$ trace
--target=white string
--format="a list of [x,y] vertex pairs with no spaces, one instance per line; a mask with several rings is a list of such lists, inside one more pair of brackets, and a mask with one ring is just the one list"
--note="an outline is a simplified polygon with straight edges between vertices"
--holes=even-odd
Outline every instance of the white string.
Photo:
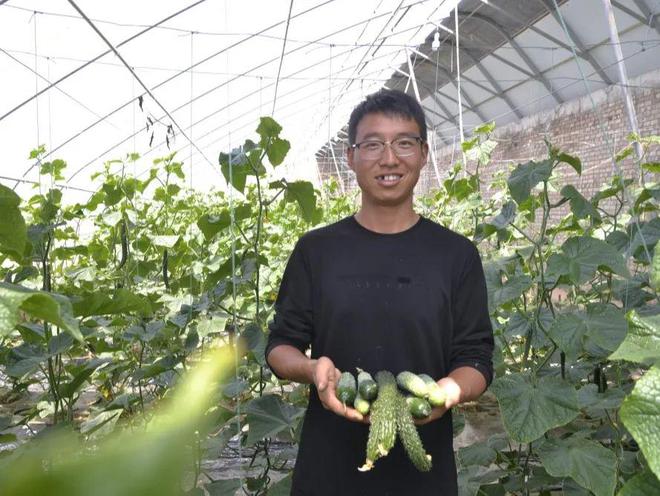
[[[35,53],[34,58],[35,88],[35,94],[37,94],[39,90],[38,67],[38,54],[37,31],[37,12],[35,11],[31,19],[33,20],[33,28],[34,50]],[[40,128],[39,101],[39,98],[35,98],[36,124],[36,148],[41,147]],[[37,159],[38,180],[39,186],[39,194],[42,195],[41,172],[41,155]]]

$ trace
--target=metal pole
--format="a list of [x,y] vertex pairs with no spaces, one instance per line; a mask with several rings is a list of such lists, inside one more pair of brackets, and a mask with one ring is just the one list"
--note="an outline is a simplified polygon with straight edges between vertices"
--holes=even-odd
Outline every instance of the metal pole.
[[[630,94],[628,79],[617,28],[613,10],[610,0],[602,0],[603,5],[608,23],[610,38],[615,54],[619,76],[619,80],[624,96],[625,105],[630,128],[633,133],[639,135],[639,131],[635,108],[631,93]],[[635,141],[633,145],[638,161],[641,159],[643,153],[640,143]],[[642,173],[642,181],[643,179],[643,171]]]

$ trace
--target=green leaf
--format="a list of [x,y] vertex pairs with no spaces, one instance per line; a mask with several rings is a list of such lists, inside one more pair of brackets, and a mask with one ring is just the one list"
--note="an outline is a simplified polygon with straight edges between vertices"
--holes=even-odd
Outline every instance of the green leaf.
[[4,185],[0,184],[0,211],[2,214],[0,217],[0,251],[5,253],[18,262],[23,256],[27,239],[27,228],[19,207],[21,201],[18,195],[12,190]]
[[568,185],[562,188],[561,193],[562,196],[569,199],[572,213],[575,217],[579,219],[585,218],[589,216],[595,220],[601,220],[601,216],[595,207],[580,194],[575,187],[571,185]]
[[509,301],[519,298],[525,291],[531,287],[533,281],[530,276],[522,274],[510,276],[504,283],[499,268],[491,264],[487,264],[485,268],[486,281],[487,285],[489,306],[491,310],[496,308]]
[[648,163],[641,164],[641,168],[648,171],[653,173],[660,174],[660,162],[652,162]]
[[519,204],[528,198],[532,189],[541,182],[549,179],[552,172],[552,160],[548,160],[541,162],[537,162],[531,161],[525,164],[519,164],[511,174],[508,180],[508,186],[513,199]]
[[235,496],[236,492],[241,488],[241,479],[221,479],[205,485],[204,487],[208,492],[210,496]]
[[273,138],[266,150],[269,161],[274,167],[281,164],[288,153],[290,149],[290,142],[287,140],[279,138]]
[[547,272],[549,277],[559,277],[565,274],[575,284],[582,284],[590,280],[599,269],[608,269],[621,276],[628,278],[630,275],[622,255],[611,245],[603,241],[587,236],[569,238],[562,246],[562,253],[551,255],[548,260]]
[[650,274],[649,279],[650,285],[656,292],[660,292],[660,246],[656,244],[654,251],[654,255],[652,261]]
[[626,482],[616,496],[657,496],[660,492],[660,481],[653,473],[646,469],[645,471],[633,477]]
[[485,444],[473,444],[459,449],[457,455],[459,461],[462,467],[466,467],[472,465],[479,465],[488,466],[496,460],[497,453],[494,449]]
[[230,154],[219,153],[219,162],[221,171],[227,183],[232,185],[236,190],[242,193],[244,192],[247,177],[252,171],[248,162],[246,152],[243,147],[231,150]]
[[509,201],[504,204],[499,214],[487,223],[499,229],[503,229],[507,227],[515,219],[516,209],[516,205],[513,201]]
[[159,236],[151,236],[150,238],[154,246],[166,248],[171,248],[177,243],[180,238],[180,235],[161,235]]
[[260,137],[262,146],[263,146],[267,143],[269,138],[274,138],[278,137],[280,132],[282,131],[282,127],[271,117],[266,116],[260,118],[260,122],[256,130]]
[[292,478],[292,473],[289,473],[283,478],[278,481],[269,487],[267,495],[270,496],[290,496],[291,492]]
[[258,324],[250,322],[242,332],[240,336],[245,345],[246,349],[252,352],[255,358],[260,365],[266,365],[265,358],[266,336]]
[[627,360],[636,363],[644,363],[651,360],[660,360],[660,315],[656,315],[647,317],[641,317],[634,309],[627,314],[628,324],[628,331],[624,340],[616,350],[609,358],[611,360]]
[[657,477],[660,477],[660,366],[656,365],[647,371],[642,378],[638,380],[631,394],[624,400],[619,413],[624,425],[630,432],[639,446],[651,469]]
[[627,330],[627,324],[625,316],[622,311],[612,306],[601,304],[589,305],[587,312],[573,312],[559,315],[548,330],[551,338],[555,341],[561,350],[565,352],[568,358],[573,359],[577,358],[584,351],[593,356],[606,356],[618,347],[625,337]]
[[[642,222],[638,227],[637,224],[631,224],[631,241],[626,254],[632,255],[635,254],[638,250],[642,251],[642,247],[645,245],[650,252],[660,238],[660,217],[656,217],[647,222]],[[644,255],[645,261],[648,261]]]
[[313,222],[317,208],[316,205],[316,197],[313,186],[309,181],[297,181],[295,182],[290,182],[286,184],[285,201],[290,202],[297,202],[301,210],[303,219],[308,222]]
[[144,315],[148,315],[152,312],[150,303],[147,299],[126,289],[120,288],[114,292],[112,296],[99,292],[89,293],[74,300],[73,305],[75,315],[85,317],[94,315],[125,314],[135,312]]
[[492,383],[492,389],[496,396],[501,409],[504,426],[510,437],[517,442],[526,443],[536,440],[552,428],[562,426],[576,418],[579,412],[576,390],[571,385],[556,377],[548,376],[539,378],[536,383],[532,383],[529,377],[518,373],[513,373],[497,379]]
[[[231,223],[231,210],[225,209],[218,214],[203,214],[196,223],[204,235],[207,241],[211,240],[216,234],[229,227]],[[252,209],[250,203],[242,203],[234,208],[234,220],[238,222],[250,217],[252,213]]]
[[251,445],[267,437],[272,437],[285,430],[292,429],[297,418],[301,416],[304,410],[284,402],[280,396],[271,394],[256,398],[249,402],[245,409],[249,426],[247,441],[247,445]]
[[614,494],[616,483],[616,470],[617,460],[614,452],[604,447],[599,443],[578,436],[574,436],[567,439],[548,439],[537,449],[541,462],[549,474],[556,477],[570,477],[583,487],[591,491],[597,496],[610,496]]
[[582,169],[581,166],[581,162],[579,158],[565,153],[560,153],[557,157],[557,161],[566,163],[572,166],[578,174],[581,174]]
[[74,318],[71,303],[68,298],[57,294],[32,290],[21,286],[0,282],[0,336],[5,336],[14,330],[19,321],[19,309],[35,318],[49,322],[64,329],[75,338],[82,342],[83,337],[79,329],[79,322]]

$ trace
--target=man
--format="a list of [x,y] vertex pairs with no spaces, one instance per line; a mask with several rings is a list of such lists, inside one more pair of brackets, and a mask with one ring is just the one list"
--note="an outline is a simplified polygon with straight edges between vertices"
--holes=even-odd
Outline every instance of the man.
[[[380,90],[357,106],[350,117],[348,162],[362,191],[361,207],[355,215],[302,236],[290,257],[281,285],[266,352],[268,364],[279,377],[312,385],[293,478],[292,495],[401,495],[457,495],[456,470],[453,457],[451,407],[480,397],[492,379],[492,330],[487,308],[487,293],[480,259],[476,247],[466,238],[418,215],[413,209],[413,191],[428,155],[427,134],[423,111],[414,99],[400,91]],[[335,386],[341,371],[355,372],[357,366],[373,374],[384,369],[396,374],[405,370],[434,376],[447,395],[446,407],[435,407],[430,417],[417,426],[425,448],[432,455],[433,469],[427,473],[418,472],[407,458],[400,442],[368,472],[357,471],[364,462],[369,421],[352,408],[345,408],[335,396]],[[311,359],[304,353],[311,345]]]

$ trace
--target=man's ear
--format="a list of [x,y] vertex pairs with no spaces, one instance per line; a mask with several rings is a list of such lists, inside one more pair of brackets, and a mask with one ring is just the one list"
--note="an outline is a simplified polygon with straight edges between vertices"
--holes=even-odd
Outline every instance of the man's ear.
[[347,150],[347,159],[348,165],[351,169],[351,170],[355,171],[354,162],[354,153],[355,149],[351,147],[350,146]]
[[429,150],[429,146],[427,142],[424,142],[421,149],[422,153],[422,162],[421,167],[423,167],[427,164],[428,160]]

